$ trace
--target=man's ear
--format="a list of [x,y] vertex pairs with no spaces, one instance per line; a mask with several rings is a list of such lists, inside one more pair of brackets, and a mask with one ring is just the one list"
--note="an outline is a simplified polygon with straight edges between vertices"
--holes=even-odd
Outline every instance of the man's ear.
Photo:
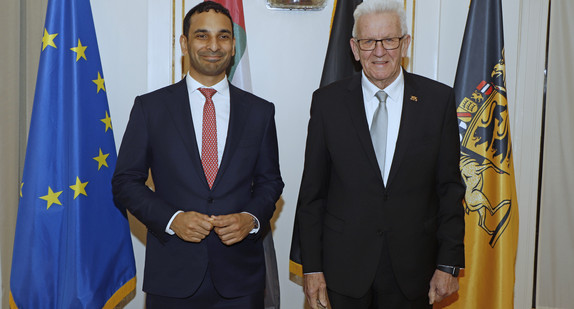
[[360,61],[359,50],[357,44],[357,43],[354,38],[351,38],[350,41],[350,46],[352,50],[354,57],[356,61]]
[[411,36],[407,34],[404,38],[403,41],[401,53],[402,58],[407,57],[407,51],[409,47],[411,40]]
[[188,51],[187,50],[187,40],[186,36],[182,34],[180,37],[180,41],[179,39],[182,54],[185,55],[186,55]]

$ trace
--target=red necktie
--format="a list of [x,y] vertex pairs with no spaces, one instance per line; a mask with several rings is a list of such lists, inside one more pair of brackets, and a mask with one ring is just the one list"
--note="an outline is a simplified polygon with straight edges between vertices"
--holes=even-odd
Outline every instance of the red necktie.
[[215,108],[212,97],[216,92],[216,90],[211,88],[199,88],[199,91],[204,95],[206,99],[203,110],[202,141],[201,158],[204,172],[210,188],[211,190],[218,171],[218,156],[216,119]]

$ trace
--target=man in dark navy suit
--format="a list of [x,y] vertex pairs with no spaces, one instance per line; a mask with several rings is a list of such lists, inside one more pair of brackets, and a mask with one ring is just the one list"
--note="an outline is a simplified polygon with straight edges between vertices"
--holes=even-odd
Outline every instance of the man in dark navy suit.
[[297,210],[306,296],[312,308],[327,306],[327,297],[333,309],[387,308],[392,309],[427,308],[458,289],[457,274],[464,265],[464,214],[461,200],[464,192],[459,169],[459,139],[453,91],[450,87],[402,70],[401,61],[406,55],[411,38],[408,34],[403,2],[390,0],[365,0],[354,11],[355,25],[350,43],[355,59],[362,64],[362,74],[339,81],[317,90],[313,96],[306,148],[305,163]]
[[[235,41],[231,16],[226,8],[214,2],[205,1],[190,10],[184,18],[184,34],[180,39],[182,52],[189,56],[190,64],[188,75],[180,82],[136,98],[118,156],[117,167],[112,181],[114,195],[119,204],[126,208],[148,228],[143,290],[147,293],[146,308],[262,308],[265,280],[265,265],[261,233],[269,229],[272,214],[283,187],[279,169],[278,151],[273,104],[235,87],[227,81],[226,72],[235,53]],[[151,191],[145,184],[150,169],[153,176],[155,191]]]

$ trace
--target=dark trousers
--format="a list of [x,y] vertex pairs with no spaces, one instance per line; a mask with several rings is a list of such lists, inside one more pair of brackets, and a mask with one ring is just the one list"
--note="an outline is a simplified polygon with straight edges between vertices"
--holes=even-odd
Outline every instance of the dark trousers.
[[358,298],[354,298],[340,294],[328,289],[328,295],[330,304],[332,309],[432,309],[432,305],[429,305],[429,300],[427,295],[419,299],[410,300],[403,294],[397,283],[392,267],[387,245],[384,243],[375,279],[370,290],[362,297]]
[[[175,298],[150,294],[146,294],[146,309],[236,309],[240,308],[251,309],[264,309],[264,292],[262,291],[253,294],[235,298],[225,298],[218,293],[211,279],[210,272],[208,268],[204,279],[198,290],[192,296],[185,298]],[[241,284],[239,281],[237,284]]]

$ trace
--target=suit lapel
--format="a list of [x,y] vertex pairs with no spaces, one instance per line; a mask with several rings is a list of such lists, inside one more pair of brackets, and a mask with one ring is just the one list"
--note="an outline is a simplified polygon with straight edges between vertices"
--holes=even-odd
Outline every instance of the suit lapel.
[[180,135],[183,142],[190,155],[192,168],[197,173],[195,173],[202,183],[209,189],[209,187],[204,173],[198,146],[196,139],[196,135],[191,114],[190,102],[189,95],[185,79],[177,83],[173,89],[173,98],[167,102],[166,106]]
[[370,134],[364,105],[364,101],[361,84],[361,75],[357,73],[351,81],[348,88],[348,97],[344,99],[347,103],[348,110],[360,142],[374,171],[378,171],[377,174],[382,183],[382,178]]
[[237,88],[230,83],[229,85],[230,95],[230,117],[225,147],[221,162],[213,187],[215,188],[224,174],[232,159],[233,155],[237,148],[243,132],[244,127],[245,127],[251,105],[245,98],[243,93]]
[[420,100],[416,95],[416,90],[413,86],[412,78],[410,74],[403,70],[404,78],[404,92],[402,112],[398,137],[391,167],[389,174],[388,183],[387,187],[391,184],[398,171],[404,157],[408,149],[412,139],[413,133],[413,129],[416,125],[417,104],[421,104]]

